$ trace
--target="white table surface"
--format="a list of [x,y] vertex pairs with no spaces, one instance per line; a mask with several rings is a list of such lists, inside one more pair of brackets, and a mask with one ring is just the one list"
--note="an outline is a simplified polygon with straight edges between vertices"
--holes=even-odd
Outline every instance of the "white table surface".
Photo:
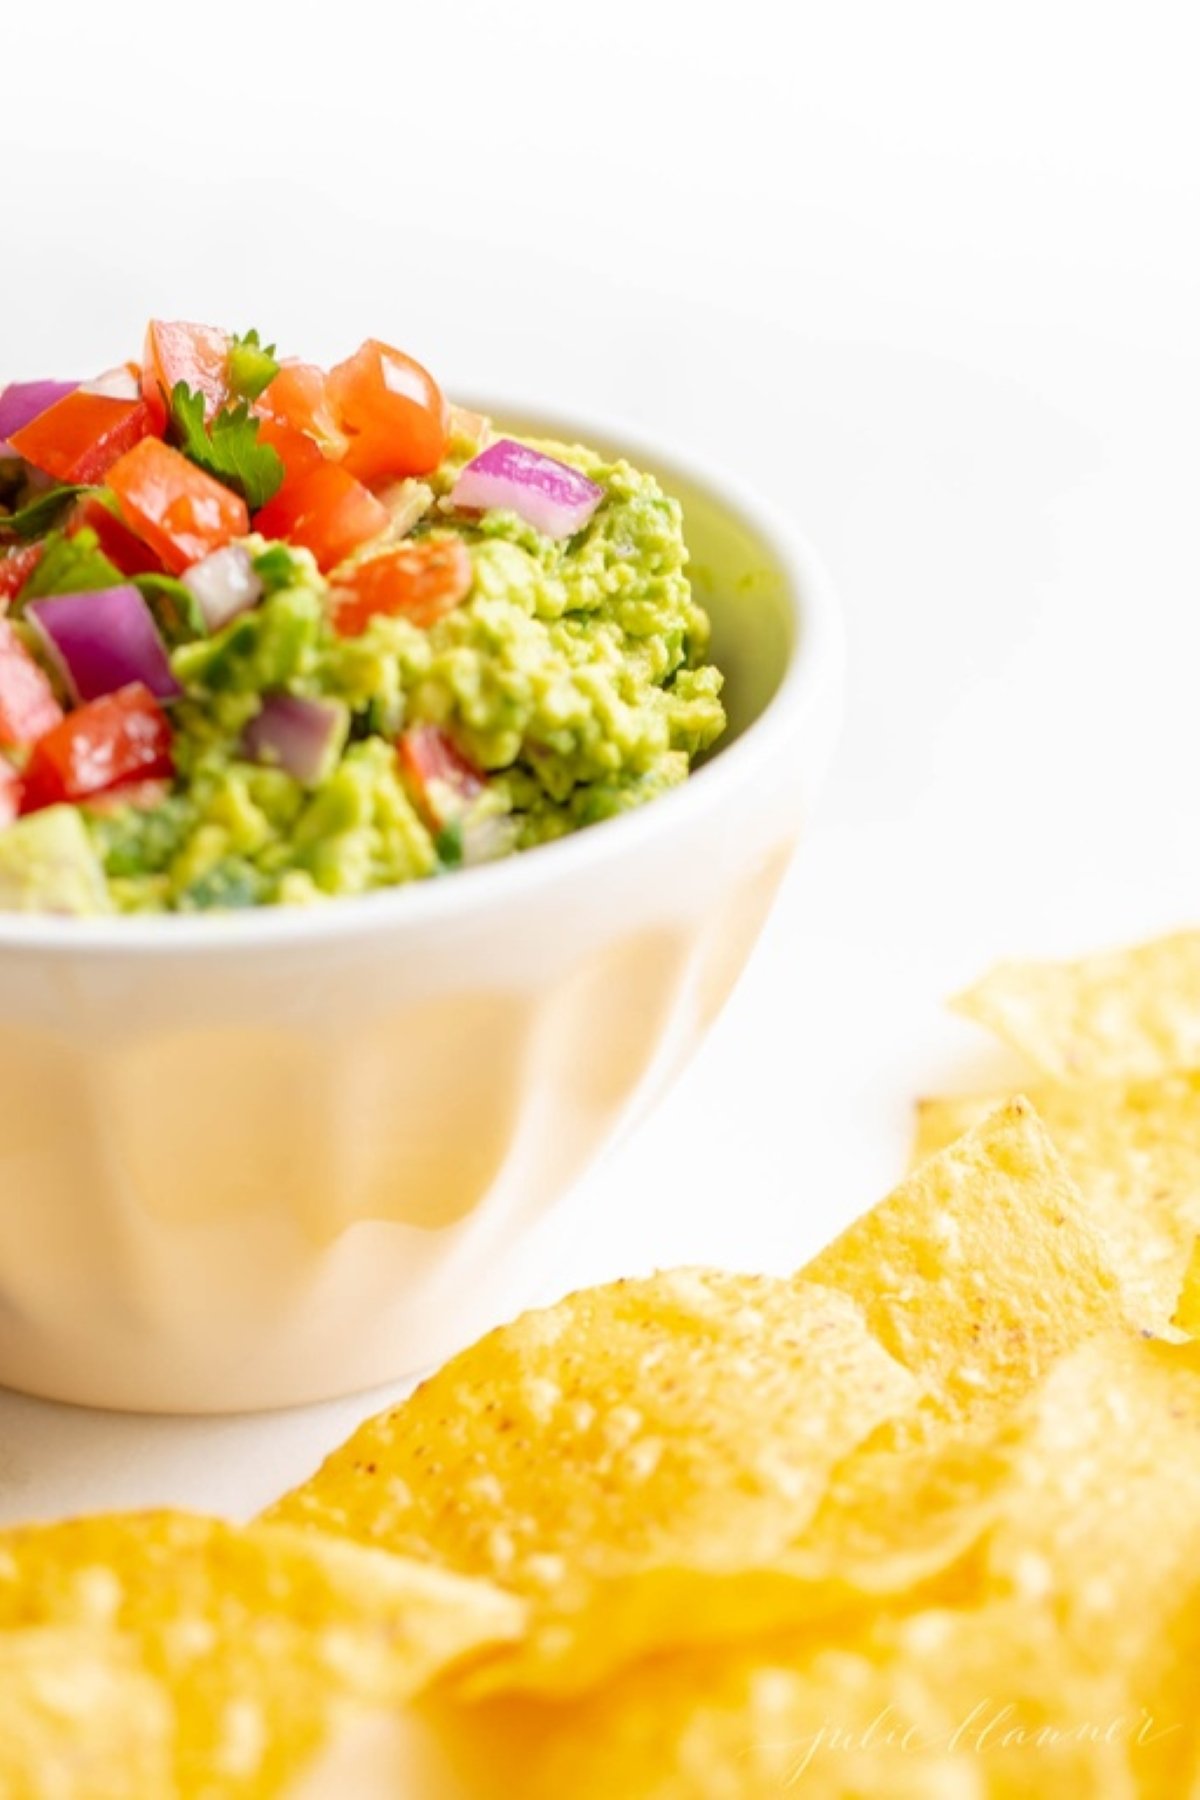
[[[560,1286],[685,1259],[786,1270],[885,1190],[903,1169],[912,1100],[923,1089],[1004,1079],[1004,1061],[941,1012],[940,999],[1003,953],[1072,953],[1200,918],[1200,145],[1188,7],[1021,3],[994,10],[937,3],[721,7],[618,0],[592,10],[544,0],[437,7],[118,3],[106,10],[64,1],[4,17],[0,368],[30,375],[86,371],[134,353],[150,313],[258,326],[288,350],[332,359],[372,332],[412,348],[448,382],[627,416],[726,461],[799,518],[831,564],[848,609],[852,671],[845,738],[823,807],[743,983],[694,1064],[658,1112],[575,1199]],[[94,1414],[0,1394],[0,1519],[161,1501],[246,1513],[307,1471],[382,1395],[271,1417],[176,1421]]]

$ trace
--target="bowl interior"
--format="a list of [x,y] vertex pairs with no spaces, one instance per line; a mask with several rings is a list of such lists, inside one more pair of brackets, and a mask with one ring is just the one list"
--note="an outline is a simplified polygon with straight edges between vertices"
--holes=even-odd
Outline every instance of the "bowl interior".
[[793,649],[794,613],[788,599],[788,578],[767,541],[707,489],[667,469],[658,472],[665,488],[682,502],[694,592],[712,620],[711,658],[726,675],[725,699],[730,729],[716,749],[732,741],[763,712],[778,690]]

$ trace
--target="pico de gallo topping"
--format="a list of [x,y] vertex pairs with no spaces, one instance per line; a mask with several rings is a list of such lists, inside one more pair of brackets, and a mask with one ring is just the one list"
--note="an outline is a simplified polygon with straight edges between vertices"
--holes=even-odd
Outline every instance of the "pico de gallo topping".
[[317,902],[394,886],[526,849],[641,804],[680,782],[724,728],[720,672],[707,660],[708,622],[688,582],[680,509],[651,476],[583,447],[531,442],[447,401],[434,377],[408,354],[374,338],[330,367],[282,355],[256,333],[154,319],[139,356],[89,379],[25,378],[0,389],[0,908],[64,913],[192,911]]

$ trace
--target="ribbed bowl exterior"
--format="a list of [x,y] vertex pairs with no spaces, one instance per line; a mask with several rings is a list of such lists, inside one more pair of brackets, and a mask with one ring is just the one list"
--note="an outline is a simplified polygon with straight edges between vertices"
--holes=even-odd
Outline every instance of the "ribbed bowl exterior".
[[[836,622],[817,564],[713,489],[694,489],[688,525],[713,542],[702,577],[715,605],[744,575],[738,556],[771,567],[773,620],[748,660],[787,662],[746,678],[779,690],[758,720],[679,792],[629,817],[497,867],[305,916],[228,921],[1,922],[0,940],[0,1382],[58,1399],[139,1410],[230,1411],[305,1402],[373,1385],[435,1363],[497,1320],[517,1296],[534,1229],[601,1149],[654,1098],[714,1018],[750,951],[809,811],[835,734],[841,688]],[[721,550],[732,530],[741,551]]]

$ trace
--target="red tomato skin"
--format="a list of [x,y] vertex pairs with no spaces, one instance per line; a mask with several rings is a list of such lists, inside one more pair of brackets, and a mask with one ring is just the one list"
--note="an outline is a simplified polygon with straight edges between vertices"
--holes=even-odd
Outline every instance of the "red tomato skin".
[[473,573],[469,552],[459,538],[431,538],[399,544],[366,559],[341,573],[333,590],[333,623],[341,636],[360,636],[367,628],[377,615],[402,615],[421,627],[429,627],[460,604],[470,591]]
[[249,514],[243,499],[159,439],[146,438],[108,471],[108,484],[117,498],[125,522],[159,556],[166,569],[175,575],[249,529]]
[[65,529],[69,537],[84,529],[95,531],[101,552],[125,575],[135,575],[162,572],[163,565],[150,549],[113,511],[94,495],[82,495],[69,515]]
[[76,802],[130,783],[173,776],[170,725],[161,705],[143,684],[136,683],[74,709],[36,743],[27,768],[22,811],[28,812],[62,802]]
[[260,416],[258,422],[258,441],[274,449],[279,456],[284,468],[284,480],[272,501],[290,485],[293,485],[327,461],[312,436],[271,416]]
[[20,456],[45,473],[64,483],[92,484],[100,481],[112,465],[152,431],[153,420],[143,401],[118,399],[77,389],[41,414],[9,440]]
[[24,784],[17,772],[6,759],[0,758],[0,826],[8,825],[18,816],[22,809]]
[[7,619],[0,619],[0,746],[11,747],[32,744],[62,721],[63,712],[47,676],[25,647],[13,626]]
[[259,398],[256,410],[314,439],[326,455],[337,461],[345,452],[347,440],[339,425],[328,391],[328,376],[317,366],[290,359],[283,362],[278,373]]
[[486,778],[457,747],[447,732],[437,725],[416,725],[404,731],[397,742],[402,769],[419,809],[433,829],[440,830],[485,790]]
[[350,441],[342,459],[345,467],[364,482],[424,474],[435,468],[444,456],[448,433],[448,415],[445,399],[431,375],[418,362],[383,342],[369,339],[350,357],[330,370],[327,390]]
[[228,371],[230,340],[227,333],[217,328],[179,321],[151,320],[147,330],[140,374],[143,399],[150,409],[158,432],[164,430],[171,391],[179,381],[204,395],[206,418],[210,420],[229,400]]
[[281,538],[310,550],[323,573],[333,569],[362,544],[381,534],[391,521],[386,507],[340,465],[324,462],[277,495],[255,516],[255,528],[267,538]]
[[41,560],[44,548],[40,543],[11,548],[0,555],[0,610],[6,608],[9,602],[16,597]]

